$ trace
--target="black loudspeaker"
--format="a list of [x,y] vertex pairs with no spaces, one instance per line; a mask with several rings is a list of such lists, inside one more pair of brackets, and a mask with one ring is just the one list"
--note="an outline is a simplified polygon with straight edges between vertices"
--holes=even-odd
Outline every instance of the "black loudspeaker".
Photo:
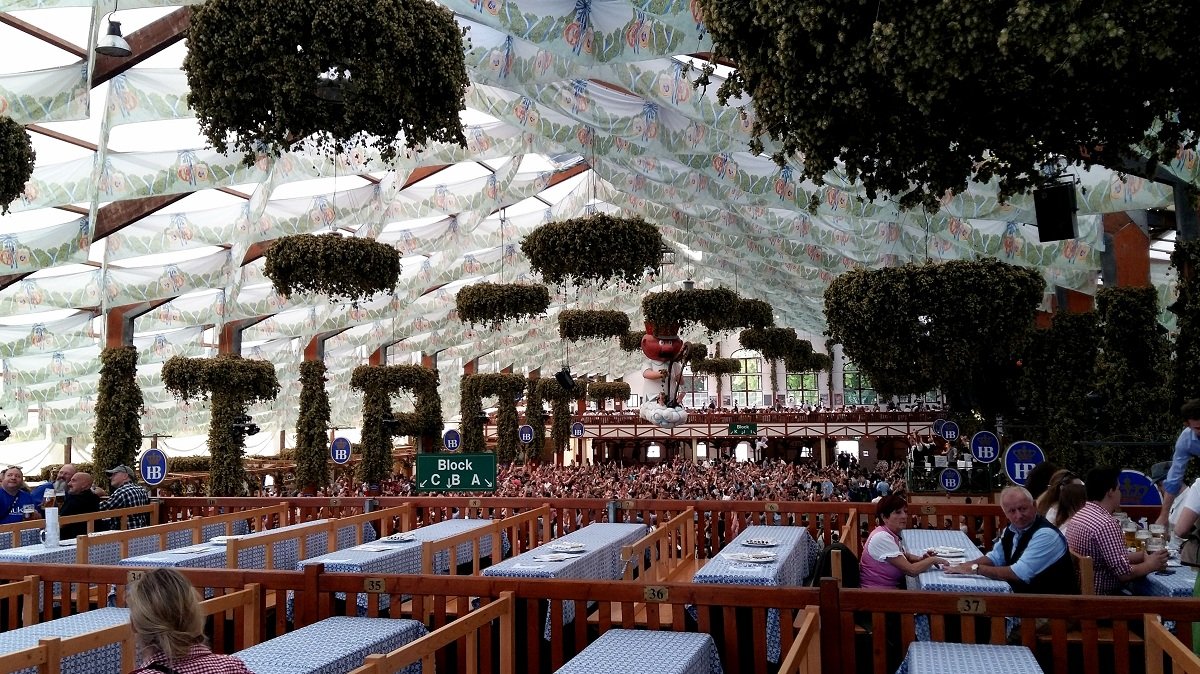
[[567,391],[572,391],[575,386],[575,382],[568,368],[565,368],[555,374],[556,380],[560,387]]
[[1042,243],[1076,238],[1076,196],[1074,182],[1064,182],[1062,183],[1052,183],[1036,189],[1033,193],[1039,239]]

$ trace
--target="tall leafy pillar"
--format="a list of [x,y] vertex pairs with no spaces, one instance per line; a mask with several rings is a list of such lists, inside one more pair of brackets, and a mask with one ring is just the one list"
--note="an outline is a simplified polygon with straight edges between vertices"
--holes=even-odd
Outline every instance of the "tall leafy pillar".
[[497,400],[497,437],[496,454],[499,461],[514,461],[517,457],[520,445],[517,435],[518,429],[518,418],[515,403],[527,386],[525,377],[517,374],[500,373],[464,374],[461,387],[461,408],[463,451],[469,453],[487,451],[483,429],[484,417],[482,400],[494,396]]
[[[369,365],[356,367],[351,376],[351,387],[364,393],[360,446],[363,456],[359,466],[359,478],[368,485],[375,485],[392,474],[391,439],[395,436],[417,437],[441,433],[442,427],[441,400],[437,390],[438,380],[437,370],[413,365],[394,366]],[[391,397],[402,391],[412,391],[415,395],[414,412],[394,413],[391,408]]]
[[574,387],[569,391],[563,388],[555,378],[538,379],[539,399],[550,400],[552,417],[551,434],[551,443],[549,447],[544,447],[540,454],[536,455],[542,461],[551,462],[564,451],[570,439],[570,428],[572,420],[571,402],[585,399],[588,385],[586,379],[581,377],[574,380]]
[[325,385],[327,368],[322,360],[305,360],[300,365],[301,390],[296,435],[296,482],[302,493],[314,494],[318,490],[329,485],[328,461],[329,457],[329,439],[327,431],[331,415],[331,409]]
[[545,447],[545,417],[543,389],[541,376],[535,377],[531,376],[528,380],[526,395],[526,408],[525,417],[526,423],[533,428],[533,439],[527,450],[528,455],[544,459]]
[[243,359],[240,355],[225,353],[212,358],[194,358],[172,357],[162,367],[162,379],[166,388],[183,401],[208,397],[210,401],[210,425],[207,442],[211,460],[209,496],[239,496],[245,492],[246,475],[242,463],[245,433],[241,420],[250,404],[274,400],[280,388],[273,363],[267,361]]
[[93,459],[95,470],[106,470],[119,465],[133,466],[142,443],[140,420],[143,396],[136,379],[137,349],[131,346],[105,348],[101,354],[101,368],[94,429],[95,449]]

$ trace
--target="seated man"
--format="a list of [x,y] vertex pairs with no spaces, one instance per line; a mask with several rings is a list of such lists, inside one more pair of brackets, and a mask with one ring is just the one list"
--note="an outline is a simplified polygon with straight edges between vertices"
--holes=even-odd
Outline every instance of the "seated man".
[[[67,494],[59,512],[62,517],[98,512],[100,508],[100,498],[93,490],[93,479],[89,473],[75,472],[67,485]],[[60,532],[60,540],[72,539],[87,532],[87,524],[82,522],[63,525]],[[103,530],[105,527],[97,526],[95,530]],[[103,520],[97,520],[96,524],[100,525]]]
[[945,573],[975,574],[1008,582],[1016,593],[1078,594],[1078,583],[1066,541],[1058,529],[1037,512],[1033,497],[1024,487],[1010,486],[1002,490],[1000,501],[1002,509],[1010,524],[1004,531],[1000,540],[988,554],[973,561],[948,568]]
[[[149,505],[149,493],[142,487],[133,482],[133,471],[125,465],[121,465],[105,471],[109,477],[113,491],[100,505],[100,510],[114,510]],[[128,515],[128,528],[135,528],[149,526],[149,518],[146,514]],[[119,518],[113,518],[110,525],[111,529],[121,529]]]
[[37,502],[25,488],[23,473],[20,467],[8,467],[0,478],[0,523],[5,524],[21,522],[25,520],[41,517],[36,511]]
[[52,493],[66,492],[68,483],[77,470],[73,464],[67,463],[60,467],[57,472],[55,480],[48,481],[31,489],[31,494],[40,506],[44,505],[45,494],[48,490]]
[[1164,549],[1150,555],[1127,551],[1122,528],[1111,515],[1120,504],[1121,494],[1118,486],[1119,470],[1100,467],[1089,472],[1085,481],[1088,502],[1073,516],[1068,532],[1069,548],[1077,554],[1092,557],[1094,566],[1095,590],[1096,595],[1120,594],[1123,584],[1164,568],[1169,554]]

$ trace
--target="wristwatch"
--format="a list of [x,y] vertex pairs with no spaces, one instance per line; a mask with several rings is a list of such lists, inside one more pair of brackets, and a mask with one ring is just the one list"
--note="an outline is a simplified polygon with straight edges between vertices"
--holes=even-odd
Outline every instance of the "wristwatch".
[[974,573],[978,573],[980,566],[978,563],[973,563],[970,568],[973,574]]

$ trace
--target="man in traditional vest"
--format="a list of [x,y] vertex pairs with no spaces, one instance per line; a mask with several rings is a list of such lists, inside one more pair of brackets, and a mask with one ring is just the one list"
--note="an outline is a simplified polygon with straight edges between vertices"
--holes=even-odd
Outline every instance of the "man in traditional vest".
[[1038,513],[1032,496],[1024,487],[1010,486],[1001,491],[1000,504],[1010,524],[988,554],[973,561],[948,568],[946,574],[972,574],[1008,582],[1016,593],[1037,593],[1078,594],[1078,583],[1066,540],[1056,527]]

